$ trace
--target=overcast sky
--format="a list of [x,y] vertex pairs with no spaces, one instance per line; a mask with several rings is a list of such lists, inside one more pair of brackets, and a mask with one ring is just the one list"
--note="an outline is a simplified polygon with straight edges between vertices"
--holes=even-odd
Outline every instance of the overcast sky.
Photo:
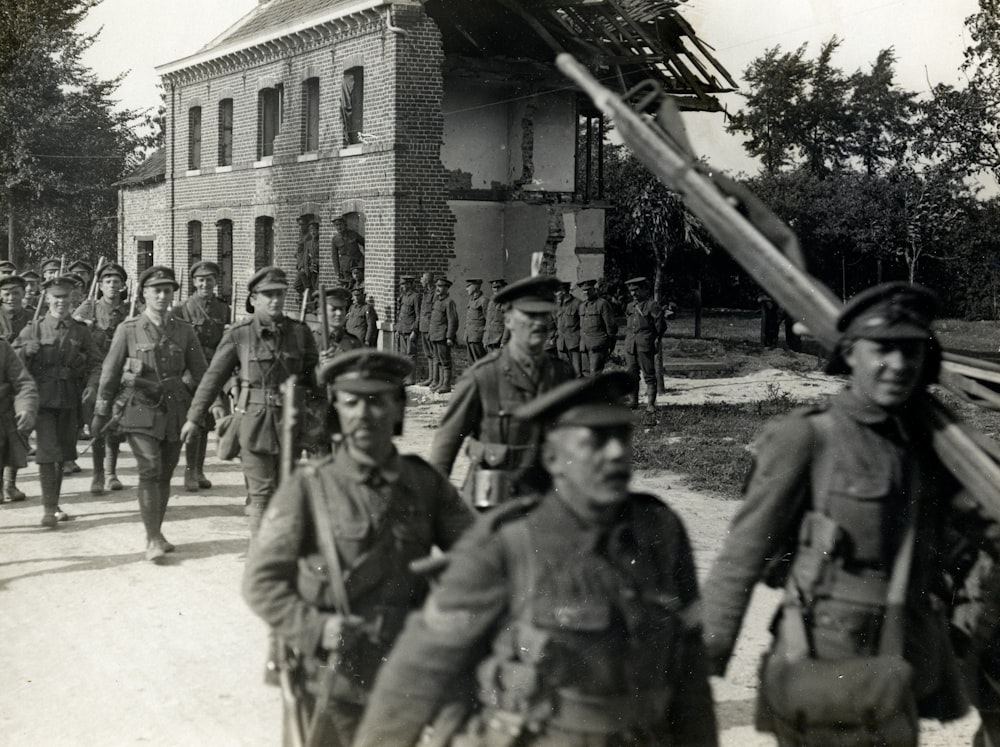
[[[844,41],[834,62],[848,73],[869,67],[881,49],[893,46],[897,55],[897,81],[905,90],[924,91],[937,82],[960,83],[958,67],[969,41],[963,19],[977,10],[977,0],[689,0],[680,10],[702,39],[715,48],[716,56],[740,84],[748,62],[776,44],[788,51],[808,42],[809,56],[815,56],[821,43],[835,34]],[[189,55],[215,37],[256,5],[256,0],[103,0],[86,21],[86,31],[104,29],[86,61],[104,78],[129,71],[119,93],[123,105],[134,108],[155,108],[159,102],[154,67]],[[717,166],[733,171],[754,172],[754,164],[744,157],[739,142],[723,133],[723,116],[698,113],[687,117],[695,148]],[[743,103],[737,94],[722,97],[729,110],[737,111]]]

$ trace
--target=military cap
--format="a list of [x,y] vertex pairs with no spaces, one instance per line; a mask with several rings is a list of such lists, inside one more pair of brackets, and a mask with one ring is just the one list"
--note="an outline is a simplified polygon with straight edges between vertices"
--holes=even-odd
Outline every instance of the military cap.
[[31,282],[37,282],[41,280],[41,277],[39,273],[33,270],[27,270],[19,275],[26,281]]
[[411,275],[405,275],[400,278],[400,282],[402,283],[411,282],[415,281],[415,277]]
[[568,281],[564,281],[560,283],[560,291],[567,293],[571,292],[571,283]]
[[313,220],[308,222],[308,226],[306,227],[310,227],[314,226],[319,227],[320,225],[318,221]]
[[325,301],[328,306],[343,307],[345,308],[351,305],[351,296],[348,290],[340,286],[325,289]]
[[493,289],[496,290],[507,285],[507,281],[502,278],[496,278],[498,279],[491,280],[490,284]]
[[0,273],[15,274],[17,273],[17,269],[16,265],[12,262],[8,260],[3,260],[5,261],[0,261]]
[[539,422],[547,429],[569,426],[602,427],[629,425],[634,424],[634,415],[626,403],[626,398],[631,385],[630,375],[623,370],[598,374],[592,378],[570,380],[544,393],[516,409],[513,414],[518,420]]
[[64,275],[54,277],[44,282],[43,287],[46,293],[58,296],[68,295],[78,284],[69,276]]
[[587,280],[581,281],[577,283],[577,287],[583,289],[587,289],[596,286],[597,281],[593,279],[589,279]]
[[363,394],[368,394],[395,390],[404,386],[403,382],[412,371],[413,365],[408,358],[395,354],[367,348],[360,348],[339,354],[320,364],[317,370],[317,379],[321,384],[325,383],[334,390]]
[[363,295],[365,292],[365,287],[362,285],[357,285],[350,291],[354,294],[359,294]]
[[94,273],[94,270],[92,265],[84,260],[76,260],[70,264],[67,269],[69,273],[78,270],[84,270],[88,275],[92,277]]
[[637,286],[642,285],[647,283],[647,278],[643,276],[637,276],[625,281],[625,286]]
[[143,288],[162,285],[171,285],[176,290],[180,287],[176,281],[174,272],[172,268],[160,265],[155,265],[146,269],[140,276],[138,282],[139,288]]
[[10,275],[0,278],[0,289],[7,287],[17,286],[23,289],[26,287],[26,281],[23,277],[16,275]]
[[69,272],[61,277],[65,278],[77,287],[82,288],[86,286],[86,282],[83,276],[75,272]]
[[221,277],[221,267],[216,263],[211,261],[203,260],[192,265],[189,271],[189,276],[193,278],[200,275],[213,275],[217,277]]
[[468,285],[481,286],[484,281],[480,278],[471,278],[466,280],[466,284]]
[[447,287],[451,287],[453,285],[452,281],[445,277],[440,277],[435,280],[435,285],[439,285]]
[[261,292],[271,290],[282,290],[287,289],[288,285],[287,277],[285,272],[279,268],[274,266],[267,266],[256,272],[248,282],[248,293]]
[[505,287],[494,295],[494,302],[508,304],[512,307],[526,312],[551,312],[556,310],[555,293],[561,284],[557,278],[547,275],[540,275],[534,277],[524,278]]
[[121,265],[113,262],[109,262],[102,267],[98,274],[98,280],[103,279],[105,276],[114,275],[118,276],[123,282],[127,281],[127,273]]
[[53,259],[47,259],[42,262],[39,269],[43,272],[47,270],[52,269],[59,271],[62,266],[62,262],[58,259],[51,258]]

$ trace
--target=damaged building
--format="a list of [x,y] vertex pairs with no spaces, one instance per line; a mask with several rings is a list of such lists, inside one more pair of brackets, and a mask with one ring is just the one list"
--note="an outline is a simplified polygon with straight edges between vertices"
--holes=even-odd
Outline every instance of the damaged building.
[[457,280],[453,295],[463,304],[462,278],[520,277],[549,270],[568,281],[603,275],[605,211],[601,158],[605,132],[599,114],[553,67],[557,52],[572,52],[605,81],[623,91],[652,77],[686,109],[717,110],[716,95],[734,84],[679,13],[676,1],[620,0],[266,0],[194,55],[158,67],[167,99],[167,147],[119,184],[120,258],[132,274],[155,262],[172,265],[181,278],[198,259],[216,260],[223,267],[222,292],[242,308],[246,280],[262,265],[277,264],[292,272],[310,223],[319,223],[321,283],[336,280],[334,233],[363,236],[365,285],[375,300],[383,331],[391,331],[399,277],[429,271]]

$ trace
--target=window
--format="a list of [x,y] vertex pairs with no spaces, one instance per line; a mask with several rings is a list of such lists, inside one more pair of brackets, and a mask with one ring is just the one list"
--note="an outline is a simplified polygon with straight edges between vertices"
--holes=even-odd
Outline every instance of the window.
[[228,303],[233,303],[232,293],[233,267],[233,225],[231,220],[223,219],[216,222],[217,232],[217,242],[218,260],[221,270],[219,295]]
[[363,132],[363,98],[364,82],[363,67],[354,67],[345,71],[343,79],[341,107],[344,130],[344,138],[346,146],[362,143],[361,136]]
[[578,112],[576,135],[576,180],[575,191],[578,198],[585,202],[604,198],[604,184],[603,163],[605,128],[604,119],[596,110],[588,109]]
[[189,155],[188,170],[198,170],[201,166],[201,129],[202,119],[200,106],[189,108],[189,131],[188,135]]
[[136,276],[137,276],[153,265],[154,257],[154,241],[150,239],[148,240],[137,240]]
[[189,268],[202,260],[202,225],[200,221],[191,221],[187,223],[188,239],[188,248]]
[[302,153],[317,152],[319,143],[319,79],[314,77],[304,81],[302,88],[303,127],[302,134]]
[[272,217],[262,216],[256,219],[255,224],[255,270],[274,264],[274,221]]
[[258,102],[259,123],[258,134],[258,160],[274,155],[274,141],[280,132],[283,104],[283,86],[279,84],[274,87],[262,89],[259,93]]
[[231,166],[233,155],[232,147],[233,127],[233,99],[224,99],[219,102],[219,110],[218,114],[219,124],[218,166]]

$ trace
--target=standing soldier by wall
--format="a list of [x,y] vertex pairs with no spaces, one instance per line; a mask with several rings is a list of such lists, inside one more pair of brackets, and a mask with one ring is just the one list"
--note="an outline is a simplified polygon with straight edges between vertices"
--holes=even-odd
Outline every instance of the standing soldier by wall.
[[593,376],[602,371],[615,347],[617,332],[617,324],[612,307],[608,301],[599,295],[596,280],[587,280],[576,284],[586,292],[586,299],[582,301],[579,308],[581,336],[581,351],[586,353],[589,367],[589,375]]
[[496,296],[507,284],[505,279],[499,278],[491,281],[491,288],[494,296],[488,303],[487,307],[485,328],[483,342],[487,351],[498,350],[509,338],[509,333],[504,324],[504,309],[502,304],[496,302]]
[[101,384],[92,427],[94,433],[103,433],[112,413],[112,407],[120,408],[118,428],[125,433],[137,462],[139,481],[137,490],[140,512],[146,535],[145,559],[156,563],[175,548],[163,535],[162,528],[170,492],[170,482],[180,455],[181,429],[192,396],[186,380],[196,384],[206,371],[206,362],[192,325],[172,315],[173,297],[179,286],[171,268],[154,265],[142,273],[137,284],[146,303],[142,314],[121,323],[116,330],[101,373]]
[[[359,747],[417,744],[424,726],[433,723],[436,743],[480,747],[504,745],[523,747],[651,747],[658,745],[713,747],[718,740],[698,615],[699,588],[690,542],[679,516],[655,496],[631,492],[632,416],[621,400],[629,383],[626,373],[616,372],[564,384],[515,410],[516,418],[546,432],[533,469],[532,492],[523,499],[483,516],[452,551],[449,565],[420,612],[412,615],[378,676],[355,744]],[[455,683],[467,683],[474,691],[448,707],[465,706],[465,720],[436,718],[443,696]],[[478,708],[464,705],[471,694]]]
[[301,294],[310,294],[318,285],[320,269],[319,256],[319,233],[320,227],[318,222],[314,221],[308,223],[305,234],[300,241],[296,257],[296,271],[295,290]]
[[420,284],[420,304],[419,329],[422,349],[428,368],[427,378],[420,381],[418,385],[434,387],[438,380],[438,376],[434,352],[434,347],[430,340],[429,332],[435,294],[435,285],[432,273],[425,272],[421,275]]
[[[0,278],[0,338],[12,344],[22,330],[32,318],[33,312],[23,306],[26,284],[23,278],[16,275],[7,275]],[[16,481],[19,468],[26,466],[26,451],[18,438],[8,437],[7,442],[7,450],[13,450],[17,454],[9,454],[4,462],[2,502],[17,502],[25,500],[26,496],[17,486]]]
[[466,347],[470,363],[474,362],[485,355],[486,351],[483,343],[486,323],[486,313],[488,301],[481,291],[482,278],[467,279],[466,291],[469,297],[465,322]]
[[359,233],[348,228],[345,218],[337,218],[332,221],[333,234],[331,242],[331,255],[334,271],[338,278],[345,279],[351,276],[352,270],[357,269],[364,269],[365,240]]
[[[195,330],[206,361],[211,361],[230,320],[230,307],[215,294],[221,274],[221,267],[212,261],[201,261],[191,267],[189,273],[192,290],[184,304],[178,309],[177,316],[188,322]],[[205,428],[186,441],[185,448],[185,490],[192,491],[211,488],[212,484],[204,474],[204,463],[206,456],[208,433],[215,429],[215,420],[210,411],[205,418]],[[228,410],[228,401],[220,395],[218,402],[211,410]]]
[[[231,427],[236,429],[240,457],[250,499],[248,512],[251,534],[255,536],[265,509],[277,485],[280,448],[279,433],[283,404],[280,385],[292,375],[298,376],[298,402],[301,407],[305,391],[313,387],[318,354],[315,341],[306,325],[285,315],[284,308],[288,285],[285,271],[271,265],[258,271],[248,282],[247,310],[251,315],[230,327],[225,333],[191,403],[181,435],[186,440],[195,436],[204,425],[204,418],[217,399],[227,380],[239,370],[240,391]],[[221,418],[221,409],[213,415]]]
[[413,287],[414,277],[405,275],[401,280],[401,289],[397,313],[396,328],[396,352],[408,358],[414,366],[405,384],[412,384],[417,363],[420,308],[420,296]]
[[570,282],[563,282],[556,295],[557,306],[556,317],[557,350],[561,358],[571,364],[576,377],[583,377],[580,348],[580,300],[573,296]]
[[362,341],[366,347],[376,347],[378,334],[377,321],[378,317],[373,304],[368,301],[364,287],[360,285],[353,288],[353,302],[347,313],[346,324],[347,331]]
[[39,388],[39,409],[36,424],[37,441],[35,459],[38,465],[44,515],[41,526],[56,529],[58,521],[65,521],[71,517],[59,507],[64,463],[77,458],[76,446],[81,402],[92,401],[96,395],[101,366],[101,355],[86,325],[71,318],[73,281],[64,277],[55,277],[45,287],[47,309],[44,316],[32,321],[22,329],[15,343],[18,351]]
[[631,298],[626,309],[626,326],[625,349],[627,369],[633,380],[633,385],[630,391],[628,402],[630,406],[637,407],[640,373],[646,385],[647,404],[645,409],[649,412],[654,412],[657,393],[657,381],[655,360],[666,325],[664,313],[659,304],[650,297],[648,281],[645,277],[636,277],[625,282]]
[[506,308],[505,323],[511,338],[499,351],[492,352],[465,371],[458,384],[434,437],[429,461],[446,475],[450,474],[460,448],[467,438],[470,466],[462,488],[463,498],[473,507],[486,508],[503,502],[512,495],[513,485],[518,475],[533,462],[539,439],[539,430],[536,424],[521,422],[510,415],[517,407],[572,377],[569,366],[545,354],[545,343],[553,326],[554,296],[560,282],[552,276],[537,276],[512,283],[496,295],[495,300]]
[[452,349],[456,341],[458,326],[458,315],[456,303],[448,296],[452,282],[446,278],[438,278],[435,282],[435,293],[432,305],[429,328],[429,339],[433,345],[438,378],[436,383],[431,385],[431,391],[444,394],[451,392],[453,370]]

